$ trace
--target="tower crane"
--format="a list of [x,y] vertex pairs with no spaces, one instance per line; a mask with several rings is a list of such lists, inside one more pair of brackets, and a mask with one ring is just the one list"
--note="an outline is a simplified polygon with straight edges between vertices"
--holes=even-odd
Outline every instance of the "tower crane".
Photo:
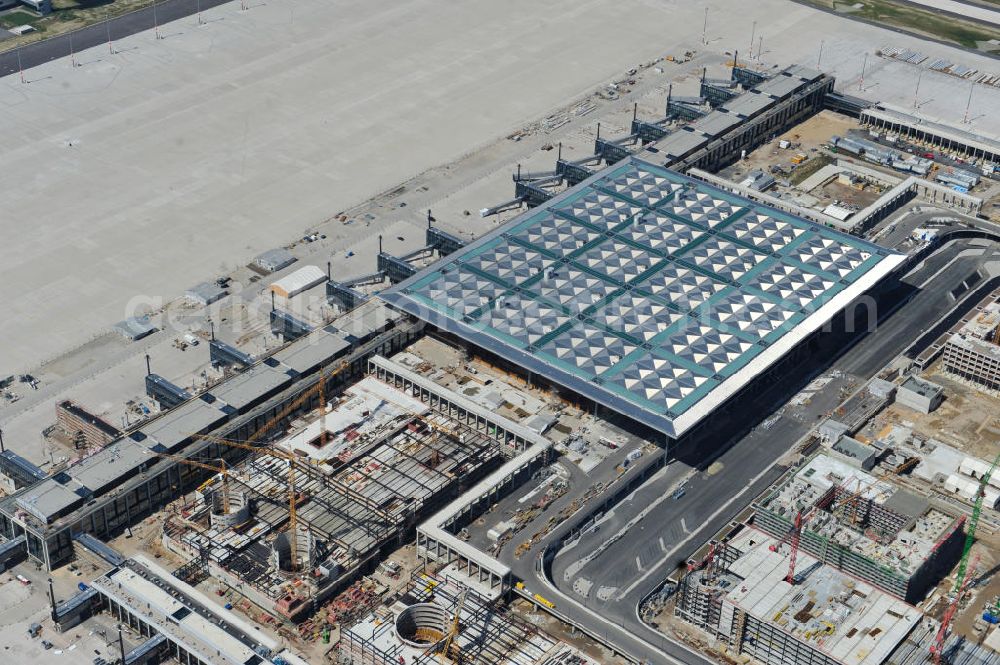
[[[858,502],[868,488],[862,485],[862,480],[859,476],[857,479],[857,489],[836,507],[835,511],[841,519],[845,519],[850,509],[854,512],[850,515],[851,523],[856,525],[857,521],[858,512],[856,507]],[[840,485],[846,490],[846,481]]]
[[245,442],[238,442],[223,438],[207,435],[196,435],[198,438],[227,446],[251,451],[263,455],[288,461],[288,473],[287,477],[289,518],[289,535],[291,568],[294,572],[298,567],[296,535],[297,529],[297,513],[296,462],[300,460],[295,454],[271,447],[256,446]]
[[1000,454],[998,454],[987,472],[981,477],[973,512],[969,523],[961,559],[959,564],[955,588],[956,593],[962,587],[972,546],[975,540],[975,535],[982,508],[986,488],[994,471],[1000,463]]
[[[967,576],[972,546],[975,541],[975,535],[981,513],[985,492],[993,473],[1000,462],[1000,454],[998,454],[989,469],[981,477],[972,516],[969,522],[962,555],[958,566],[956,583],[953,591],[954,597],[944,615],[934,643],[930,649],[935,665],[941,663],[944,641],[952,619],[957,609],[958,604],[971,582],[971,576]],[[971,567],[975,568],[975,559]]]
[[[970,578],[962,581],[958,590],[954,593],[954,597],[943,615],[939,629],[931,646],[930,651],[935,665],[939,665],[942,661],[944,642],[951,624],[953,618],[957,611],[959,603],[966,591],[971,581],[971,575]],[[972,568],[975,568],[978,558],[978,556],[972,560]]]
[[[283,420],[309,400],[315,394],[325,395],[325,384],[350,366],[349,362],[343,361],[332,371],[327,373],[325,367],[319,371],[319,379],[316,384],[305,390],[265,423],[246,438],[244,442],[249,444],[259,440],[265,435],[275,429]],[[203,436],[197,433],[192,436]]]
[[326,381],[321,381],[318,383],[319,389],[319,408],[320,440],[320,448],[322,448],[326,445],[327,441],[326,414],[326,406],[325,385]]
[[292,570],[297,569],[296,524],[295,462],[297,457],[290,453],[269,448],[253,445],[257,441],[277,427],[290,414],[310,399],[316,391],[325,396],[325,384],[350,366],[350,362],[342,361],[334,370],[328,373],[325,368],[320,369],[317,383],[304,391],[270,419],[241,442],[199,433],[192,433],[191,436],[236,448],[240,448],[283,459],[288,460],[289,523]]
[[785,580],[789,585],[794,584],[794,576],[799,544],[803,522],[803,514],[800,509],[796,514],[790,541],[789,568]]
[[[168,453],[160,453],[153,451],[147,451],[150,455],[170,460],[179,463],[197,467],[213,471],[222,476],[222,500],[223,514],[228,514],[230,509],[229,492],[229,477],[231,474],[231,470],[226,464],[225,459],[219,458],[220,466],[216,466],[199,461]],[[206,486],[211,480],[211,479],[198,488],[200,489]]]
[[462,592],[457,603],[454,618],[445,639],[443,647],[440,653],[440,660],[444,663],[448,663],[450,658],[450,652],[455,638],[459,632],[461,612],[464,606],[469,591],[469,587],[465,587]]
[[699,562],[690,562],[688,566],[688,573],[698,570],[704,570],[704,579],[714,581],[717,575],[719,567],[716,562],[716,558],[720,550],[724,549],[726,545],[716,542],[712,542],[704,558]]
[[811,508],[808,513],[804,514],[802,509],[797,510],[791,528],[780,540],[769,548],[771,552],[777,552],[784,541],[789,540],[790,544],[789,567],[785,579],[790,584],[794,584],[795,569],[801,533],[803,526],[814,518],[818,511],[827,507],[834,497],[834,493],[830,492],[829,496],[824,497]]

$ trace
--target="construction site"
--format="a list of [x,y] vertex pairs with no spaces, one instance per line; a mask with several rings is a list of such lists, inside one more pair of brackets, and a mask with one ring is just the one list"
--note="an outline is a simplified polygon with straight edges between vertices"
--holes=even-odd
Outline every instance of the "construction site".
[[429,410],[427,406],[369,375],[351,386],[319,412],[292,422],[289,433],[243,463],[223,469],[167,515],[164,531],[165,546],[195,563],[189,573],[195,577],[198,564],[205,566],[203,574],[231,581],[260,605],[296,622],[305,616],[405,542],[414,525],[497,464],[502,457],[501,444],[486,435]]
[[930,500],[881,480],[825,454],[817,454],[795,471],[788,480],[755,504],[755,526],[779,540],[791,532],[798,532],[798,547],[824,562],[863,580],[902,600],[913,603],[923,598],[926,591],[950,570],[960,555],[964,536],[962,529],[965,518],[954,513],[954,508],[933,504]]
[[[737,663],[750,658],[764,663],[857,664],[893,663],[897,665],[932,662],[983,664],[1000,662],[996,647],[997,600],[987,586],[989,562],[981,560],[981,551],[970,555],[980,511],[981,499],[968,526],[966,517],[904,489],[886,479],[878,479],[824,452],[809,457],[752,508],[745,521],[727,527],[690,562],[686,571],[662,598],[646,608],[646,620],[678,635],[687,633],[672,617],[699,628],[709,639],[689,635],[686,639]],[[995,464],[983,476],[987,485]],[[954,579],[948,574],[958,564]]]
[[[647,623],[736,662],[751,657],[763,663],[891,663],[899,665],[929,662],[983,664],[1000,662],[996,624],[1000,621],[1000,597],[995,579],[998,487],[994,472],[1000,462],[993,445],[985,448],[996,458],[989,462],[935,439],[921,416],[939,409],[946,389],[915,375],[906,376],[891,366],[849,396],[821,423],[803,451],[803,457],[749,506],[739,522],[722,529],[687,563],[687,569],[642,608]],[[694,624],[701,632],[691,633],[684,624]]]
[[721,652],[736,660],[748,657],[767,663],[790,662],[813,665],[831,665],[838,663],[853,665],[884,663],[895,647],[923,619],[920,611],[871,585],[827,566],[806,552],[801,552],[796,561],[796,573],[790,571],[787,551],[782,552],[781,541],[747,526],[716,548],[701,568],[686,576],[678,593],[676,614],[710,633],[718,640]]
[[[947,313],[912,293],[935,290],[956,300],[979,282],[953,268],[965,246],[939,251],[936,214],[964,232],[993,213],[995,140],[909,132],[922,118],[844,92],[855,81],[808,54],[774,64],[735,51],[715,52],[704,41],[615,70],[614,79],[502,138],[505,166],[470,155],[396,186],[373,169],[349,172],[350,181],[384,184],[384,193],[356,208],[313,202],[328,218],[280,247],[271,236],[247,238],[238,268],[187,290],[182,309],[206,318],[175,331],[168,306],[112,325],[114,346],[147,368],[112,394],[96,383],[45,408],[49,462],[38,466],[12,454],[0,458],[7,495],[0,500],[0,561],[49,577],[49,618],[61,636],[97,614],[125,623],[137,639],[118,645],[123,665],[173,658],[186,663],[405,665],[456,662],[489,665],[760,662],[770,665],[946,662],[995,665],[1000,613],[990,575],[1000,488],[988,426],[977,450],[917,433],[921,416],[959,406],[954,391],[906,368],[871,380],[894,346],[872,332],[855,336],[856,302],[869,300],[895,316],[900,340],[933,327]],[[996,367],[978,359],[974,370],[958,370],[960,338],[995,347],[1000,329],[970,315],[939,348],[949,375],[989,395]],[[32,403],[40,382],[26,373],[7,392]],[[501,195],[496,172],[510,167],[514,192]],[[303,201],[322,189],[313,181],[293,185]],[[922,275],[919,288],[900,284],[911,269]],[[433,163],[429,152],[406,168]],[[967,402],[991,415],[989,401]],[[409,35],[409,13],[395,27]]]
[[436,665],[442,662],[472,663],[487,665],[588,665],[597,663],[575,648],[540,630],[534,625],[504,609],[491,591],[452,577],[450,569],[446,568],[433,575],[422,572],[414,576],[412,583],[392,605],[379,608],[342,633],[341,662],[351,665]]

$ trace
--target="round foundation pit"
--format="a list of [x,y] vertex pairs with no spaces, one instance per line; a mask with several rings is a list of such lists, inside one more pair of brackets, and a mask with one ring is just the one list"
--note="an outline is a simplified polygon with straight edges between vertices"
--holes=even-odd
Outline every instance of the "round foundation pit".
[[444,639],[448,628],[449,615],[442,607],[431,603],[418,603],[405,608],[395,619],[395,631],[399,640],[409,646],[417,648],[424,648],[437,643]]

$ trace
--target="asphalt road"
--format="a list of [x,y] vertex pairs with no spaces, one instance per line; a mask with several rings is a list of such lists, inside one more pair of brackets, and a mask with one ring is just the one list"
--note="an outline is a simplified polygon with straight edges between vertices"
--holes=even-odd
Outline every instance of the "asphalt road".
[[956,304],[956,300],[948,295],[979,268],[983,261],[983,256],[965,256],[955,259],[957,255],[966,250],[970,241],[961,241],[933,256],[934,261],[914,275],[915,280],[938,273],[931,283],[917,292],[908,303],[880,324],[875,334],[869,337],[877,341],[863,340],[837,363],[837,367],[846,372],[862,377],[872,377],[882,366],[901,352]]
[[[637,604],[660,584],[675,567],[744,508],[785,470],[774,463],[814,426],[816,416],[840,401],[835,383],[806,407],[787,408],[770,430],[751,431],[716,459],[723,466],[711,475],[694,465],[677,462],[658,474],[598,521],[598,528],[585,533],[551,560],[549,574],[537,561],[546,548],[577,528],[587,516],[579,515],[565,523],[517,560],[507,548],[500,557],[530,589],[555,602],[557,612],[636,658],[653,663],[677,663],[709,665],[712,661],[644,624],[637,615]],[[933,277],[921,290],[899,290],[900,305],[887,313],[874,332],[858,339],[829,367],[866,380],[956,304],[948,294],[984,262],[984,256],[958,256],[970,248],[969,241],[960,241],[939,250],[908,280],[915,286]],[[800,372],[810,377],[824,370],[836,353],[815,353]],[[656,501],[670,493],[683,478],[690,475],[683,498]],[[626,535],[604,547],[597,556],[589,556],[614,534],[632,524]],[[581,578],[591,585],[586,597],[573,588]],[[745,409],[757,418],[774,410],[774,406],[767,410]]]
[[[72,50],[78,52],[88,48],[108,43],[109,37],[112,42],[137,33],[154,28],[154,10],[151,6],[67,33],[29,44],[17,49],[0,54],[0,77],[18,73],[20,56],[20,67],[26,70],[58,58],[69,56]],[[198,12],[199,0],[162,0],[156,3],[155,17],[160,26],[185,17],[193,16]],[[224,4],[231,0],[200,0],[200,8],[204,10]]]

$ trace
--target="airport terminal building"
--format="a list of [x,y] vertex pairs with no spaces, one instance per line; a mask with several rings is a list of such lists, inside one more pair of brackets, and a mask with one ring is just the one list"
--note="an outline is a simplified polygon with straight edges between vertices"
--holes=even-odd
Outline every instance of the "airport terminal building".
[[624,417],[669,446],[786,359],[802,353],[806,341],[847,306],[892,274],[905,258],[876,245],[768,207],[631,156],[514,219],[382,294],[387,303],[431,324],[437,331],[496,365],[553,388],[565,399]]

